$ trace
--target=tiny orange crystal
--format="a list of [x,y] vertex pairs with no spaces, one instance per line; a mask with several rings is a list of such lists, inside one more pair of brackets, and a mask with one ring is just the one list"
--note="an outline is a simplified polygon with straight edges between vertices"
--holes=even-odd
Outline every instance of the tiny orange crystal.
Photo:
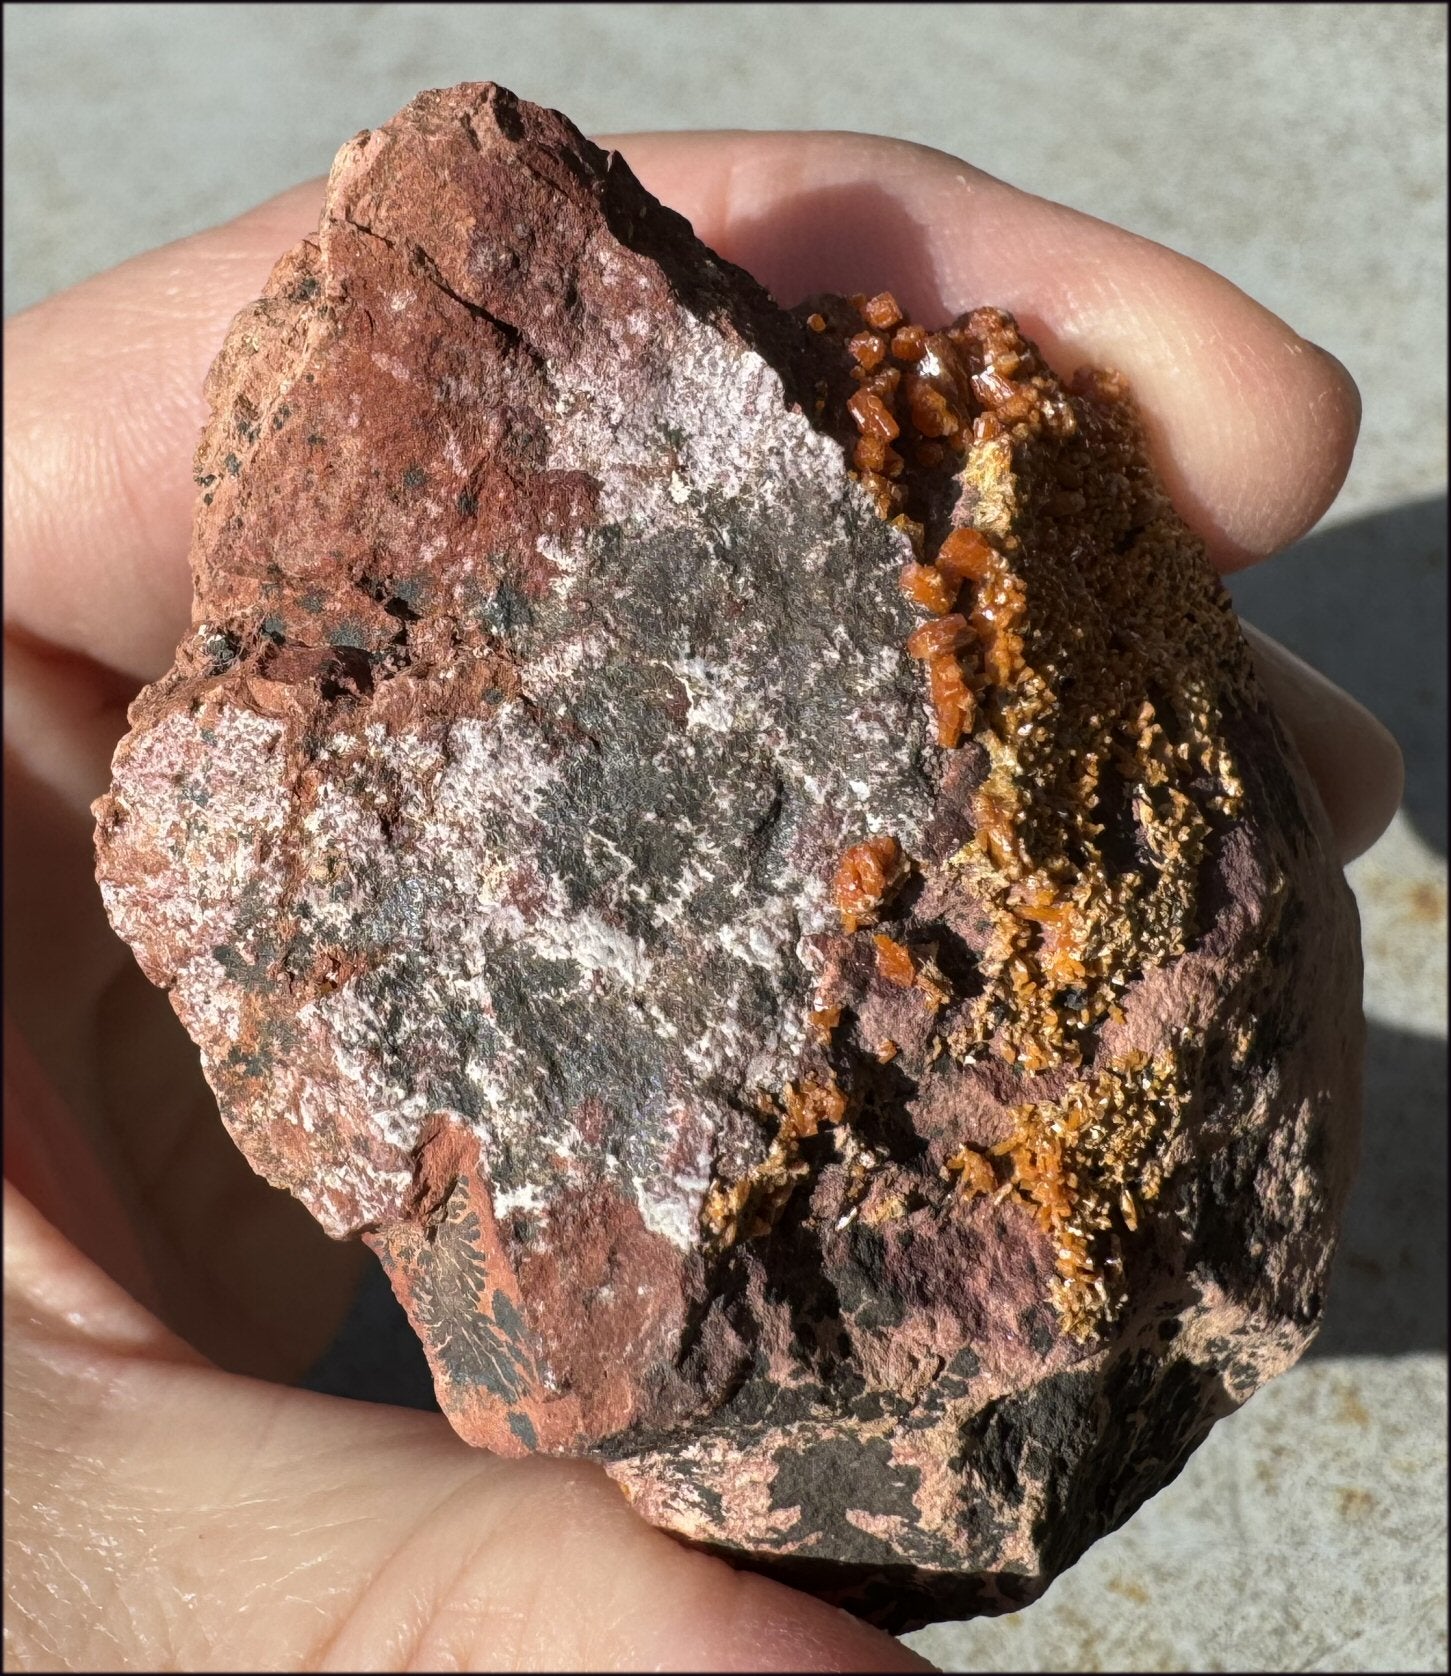
[[903,317],[901,309],[892,293],[884,291],[876,295],[862,305],[860,311],[862,316],[871,326],[883,331],[891,329],[900,323]]
[[921,625],[907,638],[906,649],[910,657],[921,660],[929,660],[942,654],[954,652],[971,642],[973,635],[967,620],[959,613],[953,613]]
[[848,340],[847,347],[859,365],[869,371],[873,370],[881,364],[886,354],[886,345],[881,336],[872,332],[860,332]]
[[870,390],[859,390],[848,401],[849,410],[859,429],[865,434],[878,436],[889,442],[897,438],[901,428],[878,394]]
[[894,332],[891,342],[891,352],[896,359],[907,361],[914,361],[921,358],[926,351],[927,335],[925,329],[918,324],[906,324],[901,326]]
[[949,614],[955,603],[958,590],[935,566],[909,562],[901,571],[900,582],[903,592],[924,608],[939,616]]
[[964,732],[971,728],[975,714],[975,699],[964,678],[960,664],[955,656],[949,653],[933,657],[928,664],[930,691],[938,726],[938,744],[944,748],[953,749],[959,743]]
[[833,898],[847,931],[854,931],[862,920],[869,918],[880,905],[902,866],[902,851],[897,839],[889,835],[879,835],[851,847],[841,858],[833,878]]
[[909,988],[915,983],[917,970],[910,951],[901,943],[884,934],[875,934],[873,940],[876,950],[876,969],[885,980],[900,987]]
[[956,580],[982,581],[989,575],[995,558],[994,549],[979,531],[969,528],[959,528],[951,531],[944,539],[936,557],[936,564],[945,574]]

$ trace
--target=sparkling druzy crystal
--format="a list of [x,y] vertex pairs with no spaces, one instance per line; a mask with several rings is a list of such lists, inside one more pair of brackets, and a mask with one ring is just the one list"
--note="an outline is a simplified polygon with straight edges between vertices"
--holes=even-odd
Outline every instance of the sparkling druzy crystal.
[[478,84],[428,94],[339,154],[321,223],[234,324],[208,381],[212,415],[198,454],[194,622],[170,672],[138,698],[97,818],[100,881],[111,918],[197,1042],[225,1122],[254,1168],[304,1201],[332,1236],[368,1239],[422,1338],[453,1426],[482,1447],[595,1456],[649,1520],[894,1626],[1022,1604],[1176,1474],[1213,1422],[1298,1356],[1314,1331],[1355,1145],[1361,1029],[1357,921],[1314,790],[1260,693],[1227,598],[1149,468],[1129,393],[1107,373],[1059,382],[1004,312],[980,308],[938,331],[906,320],[894,297],[817,298],[787,313],[559,116]]

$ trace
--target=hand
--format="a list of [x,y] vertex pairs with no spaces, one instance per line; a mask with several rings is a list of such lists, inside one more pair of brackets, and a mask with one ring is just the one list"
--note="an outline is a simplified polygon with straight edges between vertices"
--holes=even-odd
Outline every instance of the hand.
[[[23,314],[6,326],[6,962],[7,1664],[12,1668],[611,1668],[875,1670],[923,1668],[898,1644],[811,1599],[693,1552],[637,1520],[600,1470],[580,1462],[499,1460],[464,1447],[441,1419],[288,1389],[334,1332],[359,1278],[360,1249],[330,1245],[300,1208],[253,1176],[224,1133],[181,1028],[105,922],[93,876],[90,815],[136,686],[164,671],[188,618],[187,540],[203,375],[233,313],[258,293],[274,260],[315,226],[322,189],[314,181],[225,226],[139,258]],[[942,154],[865,136],[698,134],[616,140],[648,186],[787,303],[815,290],[893,290],[918,319],[944,318],[978,302],[1009,306],[1061,374],[1086,361],[1125,372],[1146,414],[1157,462],[1179,507],[1225,570],[1260,560],[1310,529],[1342,484],[1358,430],[1359,400],[1346,370],[1209,270],[1130,234],[1018,191]],[[1255,642],[1263,677],[1315,776],[1346,857],[1373,842],[1399,801],[1400,758],[1388,735],[1357,705],[1268,642]]]

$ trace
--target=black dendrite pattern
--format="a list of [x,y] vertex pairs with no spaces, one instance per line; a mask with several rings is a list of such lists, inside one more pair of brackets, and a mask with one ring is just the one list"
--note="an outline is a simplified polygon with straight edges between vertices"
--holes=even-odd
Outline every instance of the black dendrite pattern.
[[[481,1230],[478,1212],[470,1209],[444,1219],[421,1254],[415,1296],[417,1313],[452,1383],[483,1387],[504,1403],[515,1404],[535,1378],[525,1325],[513,1303],[500,1289],[489,1293],[487,1266],[479,1247]],[[466,1192],[456,1192],[455,1198],[467,1204]],[[466,1188],[466,1178],[460,1178],[459,1188]]]

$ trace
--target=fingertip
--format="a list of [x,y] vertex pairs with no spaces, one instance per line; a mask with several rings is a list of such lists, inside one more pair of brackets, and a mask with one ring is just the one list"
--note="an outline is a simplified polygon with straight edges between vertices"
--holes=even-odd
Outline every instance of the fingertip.
[[1084,365],[1107,367],[1125,376],[1144,422],[1151,458],[1179,515],[1204,539],[1212,561],[1221,572],[1244,568],[1287,546],[1311,529],[1334,501],[1349,471],[1361,421],[1360,393],[1347,368],[1220,274],[1171,250],[1059,206],[1044,206],[1057,212],[1057,223],[1044,222],[1032,261],[1056,276],[1024,287],[1028,308],[1051,364],[1065,378]]
[[1326,349],[1298,335],[1276,317],[1262,311],[1274,327],[1243,368],[1242,406],[1255,417],[1243,435],[1225,439],[1223,450],[1208,457],[1202,532],[1219,569],[1228,572],[1247,567],[1285,548],[1311,531],[1334,502],[1350,470],[1361,424],[1362,404],[1358,385],[1344,364]]
[[1298,341],[1320,361],[1325,372],[1337,389],[1352,447],[1357,437],[1363,413],[1363,406],[1359,387],[1348,367],[1328,349],[1312,340],[1301,337]]
[[1369,849],[1387,829],[1402,801],[1405,777],[1404,756],[1394,736],[1368,709],[1278,642],[1244,622],[1243,627],[1263,689],[1277,715],[1293,737],[1318,792],[1335,837],[1339,860],[1345,865]]

